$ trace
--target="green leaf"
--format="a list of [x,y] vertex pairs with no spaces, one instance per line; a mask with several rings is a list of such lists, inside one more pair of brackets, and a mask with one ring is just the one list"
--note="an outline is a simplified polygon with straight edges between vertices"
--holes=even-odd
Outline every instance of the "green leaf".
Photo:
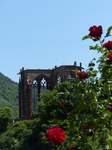
[[107,30],[106,37],[111,36],[110,33],[112,29],[112,26],[110,26]]
[[55,119],[49,120],[49,123],[57,123],[58,122],[57,118],[53,118]]
[[107,30],[107,32],[111,32],[112,28],[112,26],[110,26]]
[[89,68],[90,71],[93,71],[93,68]]
[[87,35],[83,37],[82,40],[84,40],[92,37],[89,35]]
[[95,65],[95,63],[89,63],[88,66],[90,67],[94,67]]
[[79,72],[79,70],[72,70],[72,72],[76,72],[75,73]]
[[65,94],[64,92],[60,92],[56,94],[62,95]]
[[89,46],[90,50],[93,49],[95,48],[93,46]]
[[97,50],[99,48],[98,44],[97,44],[93,46],[89,46],[90,50]]

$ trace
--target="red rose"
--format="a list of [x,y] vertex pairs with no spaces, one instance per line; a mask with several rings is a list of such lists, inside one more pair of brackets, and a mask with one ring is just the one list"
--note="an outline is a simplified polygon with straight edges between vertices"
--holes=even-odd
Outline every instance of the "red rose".
[[93,132],[92,131],[88,133],[87,132],[86,136],[93,136]]
[[68,121],[69,119],[69,117],[67,116]]
[[103,33],[102,26],[98,26],[98,27],[94,25],[95,26],[93,26],[89,28],[90,34],[89,34],[92,38],[94,41],[100,40],[101,38],[101,34]]
[[79,71],[78,76],[80,79],[84,79],[88,77],[87,73],[85,72],[80,72]]
[[109,106],[109,109],[111,113],[112,111],[112,106]]
[[[88,129],[89,125],[87,124],[83,124],[82,126],[83,130],[84,130]],[[93,135],[93,131],[86,133],[86,136],[92,136]],[[95,130],[94,126],[93,129],[94,130]]]
[[107,61],[111,63],[112,63],[112,53],[110,53],[107,57]]
[[77,148],[73,147],[69,148],[67,149],[69,150],[77,150]]
[[88,124],[83,124],[82,126],[83,130],[87,129],[88,128]]
[[63,129],[59,127],[55,126],[56,127],[51,128],[46,132],[46,136],[50,143],[51,142],[55,144],[53,145],[59,145],[64,141],[66,140],[65,133]]
[[66,102],[62,99],[61,102],[63,104]]
[[75,85],[73,88],[74,93],[76,90]]
[[112,50],[112,41],[109,41],[105,43],[104,42],[103,47],[104,47],[108,49],[109,51]]

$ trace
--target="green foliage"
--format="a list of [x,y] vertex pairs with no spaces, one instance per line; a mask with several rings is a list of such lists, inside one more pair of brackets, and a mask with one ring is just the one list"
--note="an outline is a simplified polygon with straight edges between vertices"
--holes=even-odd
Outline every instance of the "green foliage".
[[[47,90],[47,91],[41,94],[40,100],[37,105],[39,115],[41,119],[41,123],[39,135],[39,141],[38,145],[39,145],[38,149],[53,150],[55,149],[55,147],[51,142],[50,145],[46,138],[45,135],[46,132],[49,128],[58,124],[60,126],[64,128],[66,128],[66,127],[68,123],[67,116],[67,112],[70,112],[73,108],[74,106],[72,101],[73,97],[73,91],[74,93],[73,85],[72,83],[64,82],[65,83],[61,83],[56,86],[55,87],[52,91]],[[64,99],[64,108],[61,101],[61,100]],[[65,120],[63,122],[59,121],[61,120]]]
[[41,95],[40,100],[37,105],[38,109],[38,112],[41,118],[42,120],[42,118],[47,121],[55,118],[60,119],[64,118],[63,119],[67,118],[67,115],[64,109],[63,108],[61,101],[63,99],[64,99],[65,107],[67,111],[69,111],[73,108],[73,104],[71,100],[73,96],[73,85],[71,83],[66,82],[62,83],[56,86],[53,90],[54,91],[50,91],[48,90]]
[[13,112],[13,114],[14,118],[18,118],[19,114],[19,110],[18,97],[18,84],[12,81],[12,80],[5,76],[1,73],[0,74],[0,108],[3,108],[8,107],[12,108]]
[[[73,110],[73,104],[71,100],[73,96],[72,97],[73,89],[73,85],[72,83],[64,82],[66,83],[62,83],[56,86],[53,91],[51,91],[47,90],[47,91],[42,93],[40,99],[37,106],[39,115],[40,115],[40,119],[30,120],[23,121],[14,123],[11,128],[10,128],[5,132],[0,135],[0,148],[7,149],[5,148],[14,149],[18,149],[36,150],[34,149],[43,150],[55,150],[56,148],[51,142],[50,145],[48,141],[46,138],[45,134],[48,129],[54,125],[56,125],[57,124],[57,119],[60,120],[64,120],[63,122],[59,121],[58,123],[61,126],[66,128],[67,122],[67,115],[65,110],[64,109],[60,100],[64,98],[65,103],[65,107],[69,112],[72,108]],[[55,122],[54,123],[54,118],[56,118]]]
[[[100,45],[96,44],[94,46],[90,46],[90,50],[97,50],[97,52],[101,53],[101,57],[97,60],[98,64],[98,70],[94,70],[95,63],[92,61],[96,59],[94,59],[90,62],[88,67],[89,67],[87,71],[88,75],[88,79],[87,80],[81,79],[75,80],[74,82],[76,90],[75,91],[73,99],[74,101],[74,106],[75,106],[68,115],[70,119],[69,122],[69,126],[66,132],[66,136],[67,138],[63,145],[66,147],[71,147],[71,144],[72,145],[78,148],[76,149],[87,150],[98,150],[102,149],[106,150],[107,149],[111,150],[112,148],[112,120],[111,122],[112,116],[112,111],[108,109],[112,104],[112,62],[107,61],[107,56],[112,52],[107,50],[107,49],[102,46],[104,41],[105,40],[99,41]],[[111,26],[107,31],[105,38],[110,35],[110,32],[112,28]],[[100,78],[96,77],[97,73],[100,73],[101,77]],[[84,125],[87,125],[87,128],[83,128]],[[74,113],[76,117],[71,117]]]
[[[78,150],[112,150],[112,59],[110,56],[110,62],[107,58],[108,55],[112,53],[112,50],[108,51],[107,48],[103,47],[103,43],[106,37],[109,36],[112,29],[112,27],[109,27],[106,35],[102,41],[100,40],[100,36],[96,38],[91,38],[87,36],[84,37],[83,40],[89,38],[95,40],[93,41],[99,40],[99,43],[93,46],[90,46],[90,50],[95,50],[101,54],[101,56],[97,61],[95,57],[88,65],[88,69],[87,72],[88,78],[82,78],[78,77],[77,79],[70,83],[66,82],[58,84],[52,91],[47,91],[41,94],[40,100],[37,105],[38,114],[39,114],[40,119],[31,120],[27,121],[17,122],[10,128],[6,131],[7,127],[1,132],[3,132],[0,136],[0,148],[18,149],[22,149],[35,150],[35,149],[42,150],[54,150],[57,148],[53,144],[48,142],[45,135],[47,130],[52,127],[56,125],[62,127],[65,131],[66,136],[66,140],[57,149],[67,149],[71,147],[77,147]],[[96,70],[94,69],[96,64],[95,61],[98,63],[98,69]],[[100,78],[97,77],[97,73],[100,73]],[[5,118],[1,114],[1,119]],[[4,123],[4,120],[1,121]]]
[[12,122],[12,116],[13,118],[12,112],[13,111],[9,108],[0,108],[0,134],[6,131]]
[[[33,132],[33,131],[37,125],[39,120],[37,119],[33,120],[27,120],[19,122],[14,123],[12,127],[10,127],[10,129],[5,132],[4,133],[0,135],[0,148],[7,149],[7,148],[10,149],[19,149],[23,150],[21,149],[34,150],[30,147],[34,146],[32,145],[37,142],[37,136],[38,133]],[[34,142],[35,140],[36,142]]]

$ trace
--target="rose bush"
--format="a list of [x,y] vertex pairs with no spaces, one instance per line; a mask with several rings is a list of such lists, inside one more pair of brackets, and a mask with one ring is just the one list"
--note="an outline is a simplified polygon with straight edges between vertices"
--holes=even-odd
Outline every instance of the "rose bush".
[[[112,27],[108,27],[106,35],[103,40],[101,40],[101,36],[103,32],[103,30],[101,26],[93,26],[89,28],[90,34],[84,37],[83,36],[83,40],[89,38],[94,40],[92,41],[98,41],[99,39],[99,45],[97,44],[93,45],[95,46],[90,46],[90,50],[97,50],[100,54],[101,52],[101,57],[95,62],[93,62],[97,59],[95,58],[89,63],[89,67],[86,73],[87,73],[87,75],[85,79],[83,75],[83,77],[87,82],[82,81],[82,76],[81,72],[77,74],[80,80],[74,81],[75,87],[76,88],[74,96],[74,104],[76,107],[72,110],[70,115],[72,115],[75,111],[75,118],[72,118],[72,121],[70,121],[70,127],[67,132],[69,138],[70,136],[73,138],[78,140],[74,142],[74,144],[77,148],[78,149],[106,149],[106,147],[109,147],[109,149],[112,149],[112,139],[111,141],[112,133],[112,122],[110,121],[112,117],[111,115],[111,107],[112,101],[111,103],[112,97],[111,98],[112,84],[112,73],[111,75],[112,67],[111,68],[112,60],[112,53],[110,53],[111,49],[112,49],[111,45],[111,41],[109,41],[104,44],[103,43],[108,35],[109,36],[112,29]],[[94,69],[96,63],[98,63],[98,70]],[[97,77],[97,73],[100,73],[100,78]],[[109,111],[107,111],[107,108],[110,103]],[[68,141],[69,144],[72,141]]]
[[[89,63],[88,68],[86,72],[84,71],[77,72],[77,70],[74,70],[75,73],[77,73],[78,79],[73,81],[74,86],[73,87],[72,100],[70,100],[74,103],[74,107],[68,114],[66,110],[66,112],[69,119],[59,120],[58,119],[57,124],[61,124],[62,126],[64,123],[64,128],[66,136],[66,140],[63,143],[63,147],[71,149],[67,147],[75,148],[75,146],[77,150],[100,150],[107,149],[111,150],[112,148],[112,112],[112,107],[111,109],[112,103],[112,52],[111,54],[112,46],[112,42],[110,41],[104,43],[106,37],[110,36],[110,33],[112,29],[112,26],[107,29],[107,33],[102,40],[102,35],[103,31],[102,26],[93,26],[89,28],[90,33],[87,35],[83,37],[83,40],[90,38],[94,41],[99,41],[99,45],[98,43],[92,46],[89,46],[90,50],[95,50],[102,55],[100,56],[97,61],[96,58],[92,58],[94,59]],[[98,69],[95,69],[95,66],[97,62],[98,64]],[[100,77],[97,77],[98,72],[100,75]],[[66,108],[65,105],[63,111],[67,109]],[[63,101],[62,104],[63,106]]]

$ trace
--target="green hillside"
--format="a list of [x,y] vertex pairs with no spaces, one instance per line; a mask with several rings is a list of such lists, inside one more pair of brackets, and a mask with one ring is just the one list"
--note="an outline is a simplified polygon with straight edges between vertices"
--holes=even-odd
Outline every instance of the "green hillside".
[[15,82],[10,79],[2,74],[1,72],[0,74],[0,108],[8,107],[12,108],[13,112],[14,118],[18,118],[19,110],[18,94],[18,83]]

